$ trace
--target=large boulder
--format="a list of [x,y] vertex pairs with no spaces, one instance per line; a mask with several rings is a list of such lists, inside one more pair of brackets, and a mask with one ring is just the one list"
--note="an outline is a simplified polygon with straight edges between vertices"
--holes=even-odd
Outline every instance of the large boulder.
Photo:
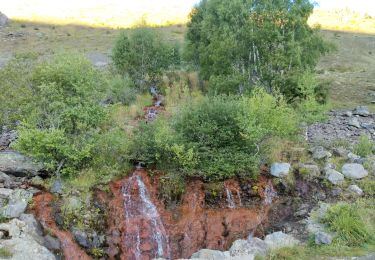
[[282,178],[288,176],[290,171],[291,165],[288,163],[273,163],[271,167],[271,175],[277,177]]
[[36,176],[42,174],[43,168],[41,164],[35,162],[30,158],[23,155],[17,152],[11,151],[2,151],[0,154],[0,171],[9,174],[16,176]]
[[267,245],[269,250],[272,250],[287,247],[292,247],[299,244],[301,242],[292,236],[279,231],[280,232],[275,232],[266,236],[264,241]]
[[8,17],[4,14],[0,12],[0,27],[3,27],[8,25],[9,21]]
[[346,177],[352,179],[361,179],[367,176],[368,176],[368,171],[364,169],[364,168],[361,164],[353,163],[346,163],[348,164],[344,164],[342,168],[342,174]]
[[46,247],[42,246],[39,242],[35,240],[29,228],[28,224],[23,221],[17,219],[13,219],[9,222],[0,224],[0,230],[4,231],[8,234],[9,238],[8,239],[0,240],[0,247],[5,249],[11,253],[11,257],[7,259],[18,260],[22,260],[26,259],[33,260],[55,260],[56,258]]
[[12,191],[10,195],[8,197],[8,204],[0,208],[0,214],[5,217],[10,218],[16,218],[20,217],[20,215],[24,213],[27,207],[29,201],[31,201],[32,197],[32,193],[28,191],[21,189],[17,189]]
[[205,259],[209,260],[224,259],[229,258],[228,254],[225,253],[227,252],[224,252],[216,250],[206,249],[201,249],[201,250],[195,253],[191,256],[191,259]]

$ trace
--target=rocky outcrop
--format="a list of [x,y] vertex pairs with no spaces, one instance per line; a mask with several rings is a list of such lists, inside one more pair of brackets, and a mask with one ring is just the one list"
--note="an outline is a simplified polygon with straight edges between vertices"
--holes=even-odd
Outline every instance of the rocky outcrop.
[[17,152],[11,151],[2,151],[0,154],[0,172],[2,172],[16,176],[35,176],[39,175],[43,173],[43,168],[41,164],[35,162],[30,158],[23,155]]
[[364,135],[369,136],[374,139],[375,127],[375,119],[374,115],[369,112],[367,107],[358,107],[352,111],[335,111],[329,113],[329,119],[325,122],[319,123],[315,123],[307,127],[307,141],[311,144],[319,144],[323,143],[328,144],[332,143],[336,140],[340,140],[344,139],[348,141],[348,143],[355,144],[358,140],[360,136]]
[[36,239],[35,235],[37,232],[34,227],[29,225],[25,222],[18,219],[13,219],[9,222],[0,224],[0,230],[5,231],[9,236],[4,239],[0,239],[0,247],[6,249],[12,256],[8,259],[19,260],[29,259],[32,260],[54,260],[56,259],[54,255]]
[[1,135],[0,136],[0,150],[4,150],[9,148],[10,144],[16,140],[17,136],[17,132],[14,130],[9,130],[8,132],[7,128],[3,127],[3,130]]

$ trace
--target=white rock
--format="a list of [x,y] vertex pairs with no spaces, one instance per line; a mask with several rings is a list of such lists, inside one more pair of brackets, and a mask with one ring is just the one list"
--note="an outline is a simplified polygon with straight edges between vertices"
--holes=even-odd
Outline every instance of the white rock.
[[271,175],[273,176],[282,178],[288,176],[290,169],[291,165],[288,163],[273,163],[271,167]]
[[368,174],[368,173],[361,164],[353,163],[347,163],[349,164],[344,164],[342,168],[342,174],[346,177],[352,179],[361,179],[369,175]]
[[262,240],[258,238],[253,237],[247,240],[236,240],[232,245],[229,251],[231,256],[234,257],[234,256],[253,255],[266,256],[267,252],[267,244]]
[[358,128],[361,128],[360,122],[359,122],[358,118],[354,117],[355,118],[350,118],[348,122],[348,125]]
[[272,250],[285,247],[291,247],[299,244],[300,242],[292,236],[279,231],[268,235],[266,236],[264,241],[265,241],[267,245],[269,250]]
[[361,196],[363,195],[363,190],[356,185],[351,185],[348,187],[348,191],[350,192],[358,195]]
[[326,169],[326,173],[325,175],[327,180],[331,182],[332,184],[336,185],[341,184],[344,180],[344,175],[337,171],[333,169]]

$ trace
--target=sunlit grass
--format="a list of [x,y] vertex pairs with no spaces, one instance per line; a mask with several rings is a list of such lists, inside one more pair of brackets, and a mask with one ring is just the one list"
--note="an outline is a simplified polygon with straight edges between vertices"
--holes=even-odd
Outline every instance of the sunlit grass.
[[308,23],[312,26],[320,25],[322,29],[329,30],[366,33],[373,34],[375,33],[375,17],[368,15],[355,12],[349,9],[325,10],[316,9],[309,19]]
[[183,24],[187,22],[189,12],[192,6],[192,1],[183,1],[179,2],[167,0],[160,1],[142,0],[134,1],[116,0],[100,1],[102,0],[79,1],[67,0],[57,5],[55,1],[41,0],[15,0],[2,3],[1,10],[13,20],[37,23],[61,25],[79,25],[96,27],[100,28],[103,27],[116,29],[119,28],[130,28],[142,21],[146,22],[151,26],[162,26],[179,24]]

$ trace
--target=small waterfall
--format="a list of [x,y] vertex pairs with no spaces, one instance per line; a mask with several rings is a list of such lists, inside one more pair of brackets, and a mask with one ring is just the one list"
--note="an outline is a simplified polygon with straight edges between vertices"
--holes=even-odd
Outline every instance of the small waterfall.
[[239,202],[239,206],[242,207],[243,206],[241,197],[240,192],[241,191],[237,190],[237,194]]
[[268,205],[272,204],[273,200],[273,199],[277,197],[277,193],[274,189],[271,182],[270,182],[265,186],[264,193],[264,198],[263,203],[264,205]]
[[[134,176],[129,178],[122,188],[122,192],[124,200],[124,212],[127,229],[125,235],[126,247],[134,256],[136,260],[142,259],[142,250],[144,244],[151,248],[153,257],[157,258],[160,257],[170,258],[170,254],[169,243],[167,235],[159,214],[156,207],[152,202],[146,187],[141,176]],[[147,237],[142,237],[142,232],[147,232],[148,230],[151,234]]]
[[231,191],[227,188],[226,187],[226,191],[227,197],[228,207],[233,209],[236,208],[236,205],[233,199],[233,195]]

